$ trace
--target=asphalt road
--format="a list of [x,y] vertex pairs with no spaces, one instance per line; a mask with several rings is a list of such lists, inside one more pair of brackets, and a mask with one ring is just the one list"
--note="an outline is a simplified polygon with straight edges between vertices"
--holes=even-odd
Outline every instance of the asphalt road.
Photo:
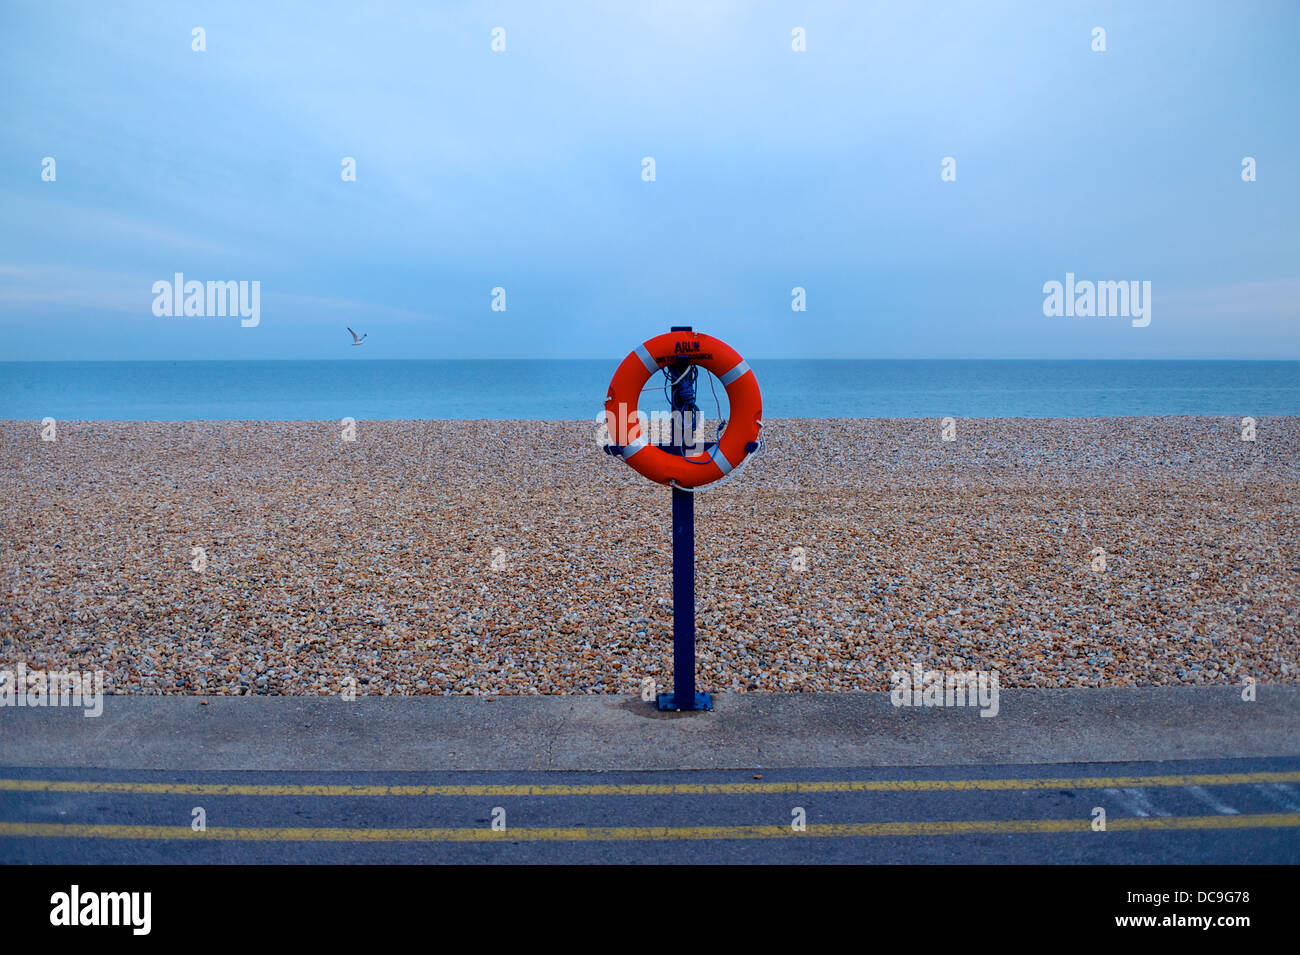
[[[610,772],[298,772],[65,770],[53,768],[0,768],[0,863],[416,863],[439,862],[538,863],[1215,863],[1300,863],[1300,757],[1089,764]],[[1106,812],[1106,831],[1093,831],[1094,809]],[[497,808],[504,810],[504,831],[492,827]],[[202,809],[206,830],[195,831],[195,809]],[[797,807],[806,814],[806,829],[795,829]]]

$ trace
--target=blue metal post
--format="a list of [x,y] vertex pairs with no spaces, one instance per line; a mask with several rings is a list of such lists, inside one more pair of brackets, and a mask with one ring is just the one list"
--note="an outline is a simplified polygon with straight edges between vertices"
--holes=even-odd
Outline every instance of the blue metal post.
[[674,619],[674,683],[673,706],[677,709],[696,709],[695,672],[694,518],[694,495],[690,492],[674,487],[672,491],[673,597]]
[[[672,492],[673,598],[674,628],[674,690],[672,694],[658,694],[657,705],[660,710],[712,710],[712,702],[709,693],[697,693],[695,686],[695,581],[694,548],[694,493],[674,486]],[[677,382],[672,391],[672,408],[680,414],[681,430],[675,428],[674,441],[680,444],[679,453],[684,453],[688,437],[694,434],[697,409],[694,403],[694,381],[684,374],[690,363],[683,361],[669,367]],[[691,331],[690,327],[674,327],[672,331]]]

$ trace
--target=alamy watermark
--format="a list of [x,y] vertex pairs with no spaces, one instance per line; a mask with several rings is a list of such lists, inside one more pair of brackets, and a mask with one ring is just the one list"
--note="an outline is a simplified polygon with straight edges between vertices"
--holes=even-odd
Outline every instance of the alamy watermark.
[[104,675],[102,669],[91,672],[28,670],[25,663],[20,662],[15,670],[0,669],[0,707],[26,707],[79,706],[85,708],[84,717],[102,716]]
[[891,701],[895,707],[913,706],[930,707],[979,706],[981,717],[995,717],[999,711],[998,671],[970,671],[947,672],[923,669],[918,661],[911,671],[891,671]]
[[153,314],[158,317],[241,317],[241,326],[248,328],[255,327],[260,323],[260,281],[209,281],[205,283],[195,280],[186,281],[182,273],[176,272],[171,282],[160,280],[152,284],[152,291],[155,297],[152,306]]
[[151,930],[151,892],[145,891],[100,892],[83,891],[74,883],[67,892],[56,892],[50,897],[51,909],[49,920],[51,925],[58,927],[97,926],[128,926],[136,936],[149,935]]
[[[648,444],[682,445],[688,454],[703,454],[706,444],[703,418],[698,414],[658,410],[647,413],[639,409],[630,410],[626,404],[621,404],[616,412],[598,412],[593,421],[597,424],[596,441],[598,449],[610,444],[626,447],[644,439]],[[614,414],[616,434],[610,434],[608,416]]]
[[1151,322],[1151,281],[1076,281],[1074,272],[1067,272],[1064,283],[1054,280],[1044,283],[1042,290],[1044,294],[1043,314],[1048,317],[1131,317],[1132,327],[1146,327]]

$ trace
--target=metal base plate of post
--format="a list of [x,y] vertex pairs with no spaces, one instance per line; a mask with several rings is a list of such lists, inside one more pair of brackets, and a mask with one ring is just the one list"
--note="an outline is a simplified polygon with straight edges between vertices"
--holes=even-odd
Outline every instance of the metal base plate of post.
[[676,702],[674,693],[661,693],[657,695],[657,709],[661,711],[684,711],[713,710],[711,695],[706,692],[696,692],[693,705],[680,705]]

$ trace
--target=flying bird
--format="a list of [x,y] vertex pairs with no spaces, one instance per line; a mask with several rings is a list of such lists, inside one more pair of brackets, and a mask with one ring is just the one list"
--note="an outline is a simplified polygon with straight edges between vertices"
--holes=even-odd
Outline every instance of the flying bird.
[[366,337],[368,337],[368,333],[359,337],[355,331],[354,332],[349,326],[347,329],[352,336],[353,340],[352,345],[355,347],[363,344]]

